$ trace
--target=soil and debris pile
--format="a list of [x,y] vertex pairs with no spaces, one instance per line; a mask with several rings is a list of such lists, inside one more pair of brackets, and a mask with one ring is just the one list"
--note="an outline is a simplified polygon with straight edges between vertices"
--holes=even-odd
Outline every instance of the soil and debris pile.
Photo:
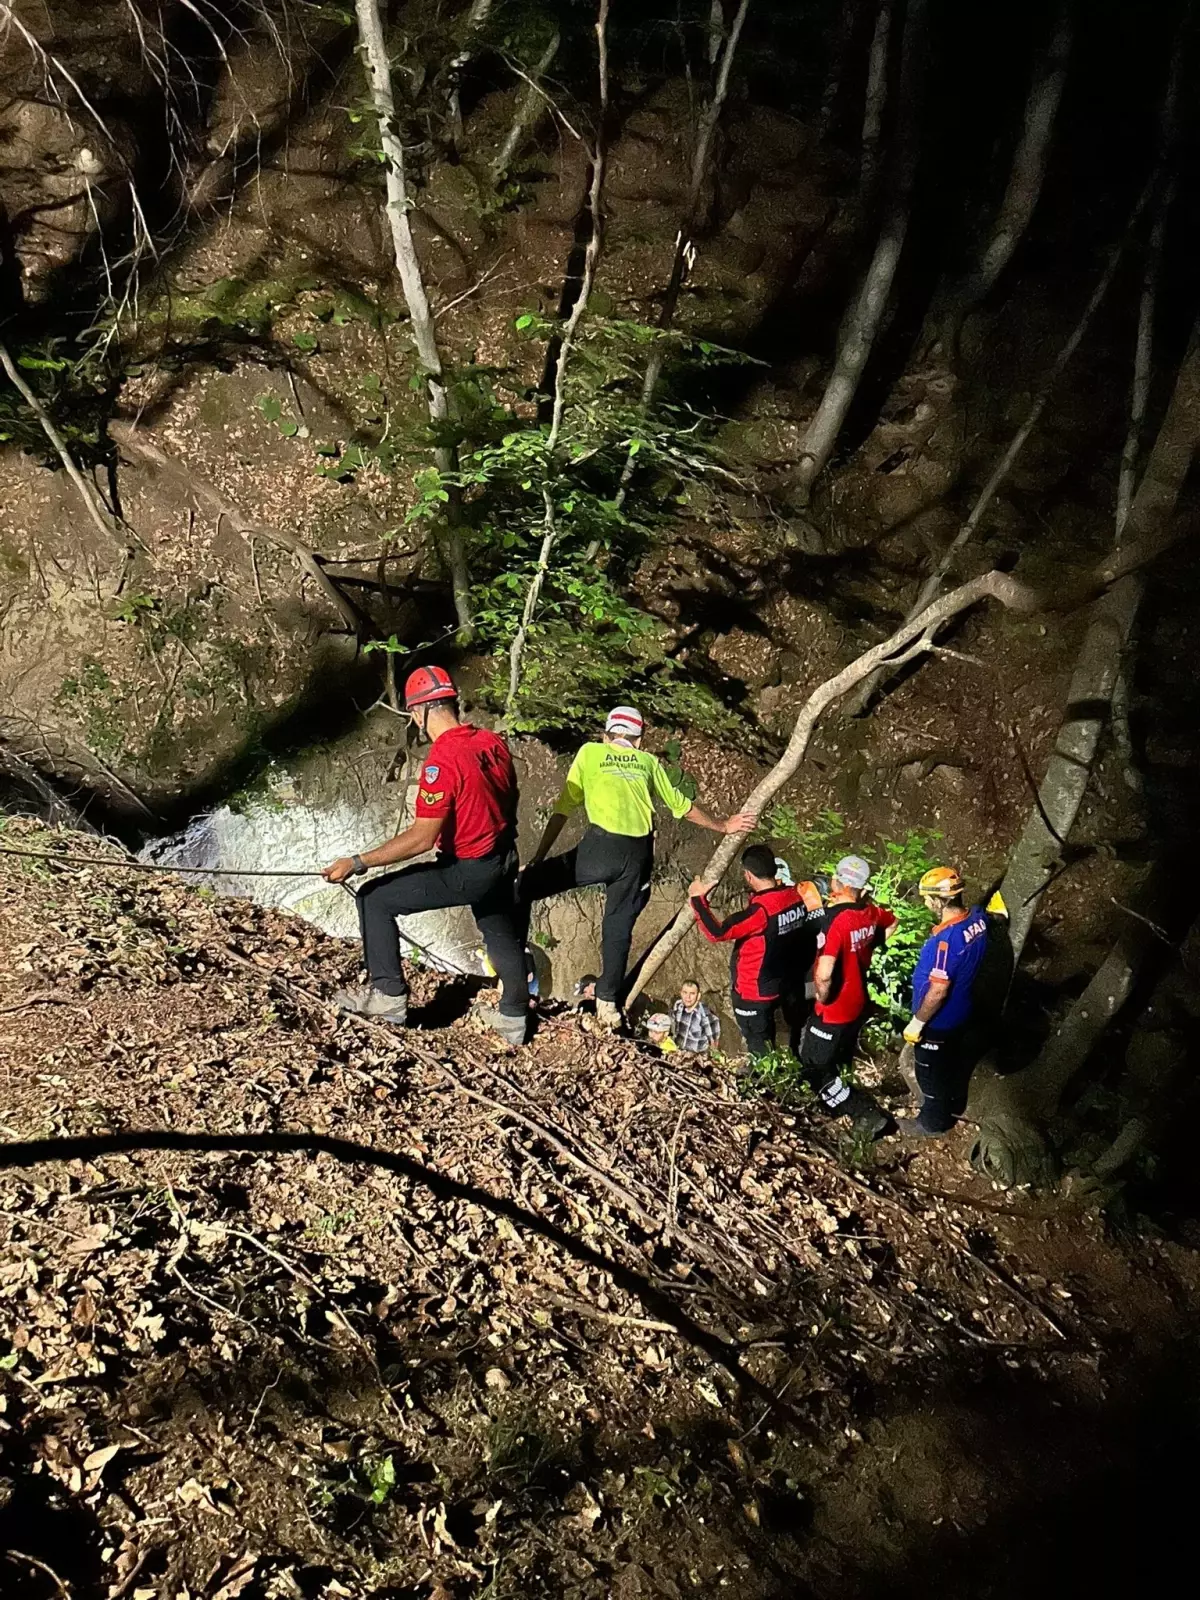
[[[917,1400],[953,1374],[1016,1373],[1087,1405],[1102,1393],[1103,1337],[1125,1296],[1141,1330],[1167,1325],[1191,1292],[1187,1253],[1156,1239],[1127,1256],[1106,1243],[1097,1217],[1017,1214],[971,1185],[947,1154],[878,1157],[839,1148],[837,1127],[738,1097],[730,1071],[583,1034],[567,1015],[545,1019],[531,1048],[508,1052],[472,1026],[464,982],[422,975],[413,1029],[400,1034],[332,1015],[322,998],[351,974],[356,952],[303,925],[170,879],[0,856],[0,1447],[0,1527],[6,1595],[230,1600],[281,1597],[792,1595],[798,1582],[848,1594],[854,1572],[902,1559],[911,1529],[942,1521],[937,1487],[956,1449]],[[111,856],[111,846],[13,819],[2,831],[8,845]],[[956,1527],[983,1520],[1008,1489],[981,1469],[956,1486]],[[903,1394],[926,1420],[901,1482],[884,1481],[904,1435]]]

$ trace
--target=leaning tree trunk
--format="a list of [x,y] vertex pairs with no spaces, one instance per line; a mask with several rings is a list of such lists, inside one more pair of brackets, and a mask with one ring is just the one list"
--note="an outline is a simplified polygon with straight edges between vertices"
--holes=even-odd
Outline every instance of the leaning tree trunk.
[[[1011,859],[1000,891],[1010,909],[1014,959],[1018,959],[1035,914],[1036,900],[1058,868],[1064,846],[1089,782],[1101,730],[1109,707],[1141,594],[1141,579],[1132,574],[1122,578],[1096,603],[1069,688],[1067,713],[1034,808]],[[1164,420],[1123,528],[1119,549],[1130,543],[1160,538],[1173,512],[1200,441],[1200,321],[1193,330]]]
[[1085,989],[1056,1026],[1033,1063],[1020,1073],[998,1077],[987,1061],[972,1083],[970,1113],[980,1129],[972,1151],[972,1162],[991,1179],[1006,1188],[1021,1185],[1045,1187],[1056,1178],[1056,1163],[1042,1130],[1056,1114],[1068,1086],[1094,1052],[1106,1030],[1127,1003],[1148,963],[1163,949],[1165,936],[1155,921],[1170,890],[1167,875],[1156,866],[1137,894],[1137,908],[1122,908],[1125,920],[1118,938]]
[[919,154],[919,88],[926,45],[927,0],[909,0],[904,32],[899,87],[895,154],[890,179],[889,203],[872,258],[845,325],[825,392],[802,440],[794,488],[800,504],[808,503],[813,484],[829,460],[865,369],[887,305],[908,227],[912,192]]
[[973,272],[967,275],[952,296],[950,325],[945,336],[952,349],[957,345],[958,331],[965,316],[986,298],[1008,264],[1028,226],[1041,193],[1054,126],[1066,78],[1072,42],[1072,26],[1069,6],[1063,3],[1050,45],[1037,61],[1024,112],[1022,132],[1017,145],[1007,187],[996,218]]
[[525,86],[519,97],[511,124],[490,167],[490,174],[493,185],[499,184],[507,174],[513,161],[531,137],[542,118],[551,108],[551,101],[542,87],[542,80],[551,67],[560,47],[561,35],[559,29],[555,28],[541,56],[525,80]]
[[[389,59],[377,0],[355,0],[356,16],[373,105],[378,120],[386,171],[386,211],[393,242],[395,262],[409,314],[413,339],[425,376],[429,416],[436,432],[444,433],[450,418],[450,405],[436,327],[411,229],[404,151],[397,122]],[[447,503],[446,556],[453,589],[456,615],[462,633],[468,633],[472,624],[469,575],[462,536],[460,502],[456,491]],[[458,469],[457,452],[451,445],[436,443],[433,454],[439,472],[449,476]]]
[[[910,622],[933,602],[965,547],[972,541],[985,515],[1011,471],[1045,411],[1057,383],[1076,352],[1094,316],[1108,292],[1141,215],[1153,191],[1154,179],[1144,187],[1124,228],[1113,247],[1087,304],[1033,397],[1026,415],[974,501],[967,517],[920,588],[905,618]],[[885,668],[866,681],[845,709],[848,716],[861,716],[891,675]]]
[[[1022,614],[1038,609],[1041,598],[1017,579],[992,571],[946,595],[914,622],[904,624],[889,638],[865,652],[811,693],[801,708],[783,755],[747,798],[740,809],[761,812],[798,771],[820,718],[884,660],[899,665],[933,649],[932,634],[942,623],[989,597]],[[689,903],[684,905],[668,928],[642,959],[626,1002],[639,994],[692,927],[694,920]],[[712,884],[721,878],[743,843],[744,835],[726,836],[713,853],[700,876]]]
[[860,194],[865,205],[873,193],[878,172],[879,155],[887,93],[888,60],[893,0],[880,0],[869,56],[863,120],[860,177]]

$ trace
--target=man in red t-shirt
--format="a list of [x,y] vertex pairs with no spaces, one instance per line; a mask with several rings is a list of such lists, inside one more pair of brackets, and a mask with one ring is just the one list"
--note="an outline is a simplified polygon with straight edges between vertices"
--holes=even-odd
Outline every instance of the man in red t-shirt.
[[875,1138],[887,1130],[892,1120],[869,1096],[845,1083],[839,1070],[852,1062],[868,1005],[867,974],[874,951],[890,937],[898,922],[892,912],[873,903],[866,894],[871,869],[863,858],[849,855],[837,864],[818,942],[818,955],[812,972],[815,992],[814,1014],[804,1026],[798,1055],[825,1109],[836,1115],[849,1114],[861,1128]]
[[468,904],[475,916],[491,964],[503,984],[499,1009],[481,1008],[478,1014],[510,1044],[524,1043],[528,1022],[528,995],[525,959],[516,924],[516,842],[517,779],[508,745],[495,734],[460,721],[457,691],[449,674],[437,666],[413,671],[405,684],[405,704],[423,739],[432,741],[419,783],[414,821],[408,829],[376,849],[334,861],[322,874],[329,882],[340,883],[371,868],[410,860],[437,847],[437,860],[371,879],[357,894],[368,984],[339,992],[334,998],[337,1008],[403,1025],[407,1018],[408,987],[402,965],[396,916]]

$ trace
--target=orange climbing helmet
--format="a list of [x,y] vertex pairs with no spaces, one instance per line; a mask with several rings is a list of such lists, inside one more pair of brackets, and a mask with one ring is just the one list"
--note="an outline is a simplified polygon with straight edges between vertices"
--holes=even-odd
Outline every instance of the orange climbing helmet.
[[924,873],[919,881],[918,889],[921,894],[935,896],[942,898],[951,898],[963,892],[964,883],[958,870],[950,867],[938,866],[930,869]]
[[457,699],[457,690],[449,673],[439,666],[420,667],[410,674],[405,684],[404,694],[405,706],[409,710],[436,702]]

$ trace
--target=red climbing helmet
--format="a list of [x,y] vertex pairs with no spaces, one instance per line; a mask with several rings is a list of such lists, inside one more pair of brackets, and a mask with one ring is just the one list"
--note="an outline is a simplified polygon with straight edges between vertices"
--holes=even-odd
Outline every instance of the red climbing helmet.
[[409,710],[436,702],[457,699],[457,690],[451,677],[444,669],[438,666],[418,668],[410,674],[405,684],[404,694],[405,706]]

